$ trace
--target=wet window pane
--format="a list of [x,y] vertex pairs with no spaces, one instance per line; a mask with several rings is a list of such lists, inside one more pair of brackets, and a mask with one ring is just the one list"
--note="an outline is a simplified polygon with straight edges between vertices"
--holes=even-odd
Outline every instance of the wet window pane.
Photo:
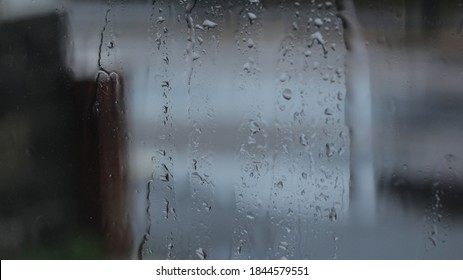
[[302,1],[252,0],[230,1],[213,0],[157,1],[65,1],[3,0],[0,11],[0,47],[0,133],[0,210],[0,256],[6,258],[256,259],[449,259],[462,257],[462,192],[461,135],[462,104],[463,5],[462,1]]
[[331,257],[332,250],[314,252],[299,249],[310,247],[312,243],[332,247],[332,234],[327,234],[336,216],[342,216],[348,206],[348,135],[344,120],[344,48],[341,25],[333,5],[318,7],[310,3],[242,3],[233,5],[220,1],[205,3],[198,1],[193,9],[185,13],[185,5],[164,5],[157,3],[151,7],[147,36],[153,44],[146,44],[145,61],[133,66],[138,80],[129,86],[133,94],[134,110],[128,114],[132,117],[134,160],[146,172],[132,182],[140,192],[136,199],[148,206],[139,209],[141,216],[147,210],[148,229],[140,248],[142,258],[203,258],[222,259]]

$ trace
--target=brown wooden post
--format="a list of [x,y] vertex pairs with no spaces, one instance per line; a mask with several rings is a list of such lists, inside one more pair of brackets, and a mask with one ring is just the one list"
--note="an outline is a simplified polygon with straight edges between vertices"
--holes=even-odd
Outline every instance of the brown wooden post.
[[115,72],[108,73],[100,71],[97,78],[96,100],[93,108],[98,120],[98,135],[99,141],[98,146],[100,169],[100,179],[102,214],[102,227],[105,240],[105,245],[108,257],[112,259],[126,259],[130,257],[133,244],[132,227],[128,209],[127,164],[127,149],[124,98],[123,86],[121,77]]

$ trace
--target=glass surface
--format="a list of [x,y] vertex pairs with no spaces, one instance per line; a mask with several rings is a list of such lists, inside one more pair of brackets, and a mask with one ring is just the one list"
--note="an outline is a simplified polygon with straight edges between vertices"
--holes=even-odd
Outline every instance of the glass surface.
[[3,0],[0,4],[0,222],[0,258],[65,259],[82,258],[197,259],[459,259],[463,258],[463,188],[462,175],[463,87],[463,1],[416,0],[412,1],[310,1],[244,0],[115,1]]

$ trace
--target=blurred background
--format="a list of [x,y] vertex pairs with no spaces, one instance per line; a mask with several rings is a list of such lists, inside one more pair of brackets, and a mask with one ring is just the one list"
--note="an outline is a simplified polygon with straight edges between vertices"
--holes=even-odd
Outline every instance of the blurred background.
[[175,1],[6,0],[0,1],[0,258],[4,259],[410,259],[461,259],[463,255],[463,161],[463,109],[463,0],[334,1],[222,0]]

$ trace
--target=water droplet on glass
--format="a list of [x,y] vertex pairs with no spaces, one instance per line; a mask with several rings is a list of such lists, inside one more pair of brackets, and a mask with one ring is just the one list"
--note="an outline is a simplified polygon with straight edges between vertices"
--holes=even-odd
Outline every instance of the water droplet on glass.
[[308,140],[305,134],[301,133],[303,134],[300,134],[299,139],[300,144],[303,146],[307,146],[308,144]]
[[314,24],[319,27],[322,25],[323,25],[323,23],[322,19],[318,18],[317,17],[314,21]]
[[314,42],[316,42],[320,45],[321,45],[325,54],[327,53],[327,50],[325,46],[326,43],[324,39],[322,34],[318,31],[314,33],[310,36],[311,42],[312,43],[308,46],[310,47],[312,46]]
[[335,147],[333,143],[327,143],[325,149],[326,149],[326,153],[327,157],[332,157],[334,155],[335,151]]
[[402,166],[402,170],[406,172],[408,169],[408,165],[407,164],[403,164]]
[[160,180],[166,182],[170,181],[169,180],[169,174],[170,174],[169,170],[165,164],[163,164],[161,165],[162,173],[164,174],[160,175]]
[[333,207],[331,207],[329,215],[329,219],[332,221],[336,221],[337,220],[337,216],[336,209]]
[[297,23],[295,22],[293,22],[292,25],[293,30],[296,31],[299,29]]
[[195,252],[199,259],[204,260],[207,258],[207,254],[205,250],[202,248],[198,248]]
[[248,48],[252,48],[254,46],[254,42],[250,37],[247,41],[247,44]]
[[437,240],[433,237],[428,237],[428,240],[431,241],[432,244],[435,248],[437,245]]
[[202,204],[204,208],[207,212],[210,212],[212,207],[208,204],[209,203],[204,202]]
[[159,176],[161,177],[159,177],[161,181],[168,182],[169,180],[169,174],[167,173],[165,174]]
[[254,220],[255,218],[254,214],[252,212],[248,212],[246,215],[246,219],[247,218],[251,220]]
[[192,60],[194,61],[200,58],[201,57],[199,53],[195,52],[194,51],[191,55]]
[[259,132],[260,132],[260,128],[258,123],[252,120],[251,120],[249,124],[249,129],[250,127],[251,134],[253,134],[253,135]]
[[280,76],[279,78],[280,82],[284,82],[288,80],[289,77],[287,73],[285,72],[283,72]]
[[254,13],[250,12],[247,13],[249,20],[253,21],[253,20],[257,19],[257,17]]
[[246,62],[243,67],[244,70],[248,73],[252,72],[251,71],[251,63],[247,62]]
[[211,28],[215,28],[217,25],[218,24],[214,22],[207,19],[205,19],[202,24],[204,27]]
[[282,95],[285,100],[290,100],[292,97],[292,91],[289,89],[287,88],[283,90]]
[[290,216],[293,215],[294,211],[290,208],[288,208],[288,210],[286,214],[288,215],[286,216]]

